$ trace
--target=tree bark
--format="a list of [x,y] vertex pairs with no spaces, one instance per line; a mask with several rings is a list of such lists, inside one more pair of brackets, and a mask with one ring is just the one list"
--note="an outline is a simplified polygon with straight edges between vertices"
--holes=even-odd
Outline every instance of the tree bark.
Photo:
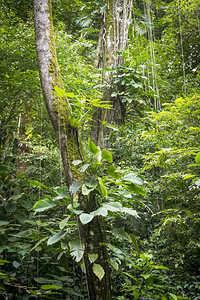
[[102,147],[106,147],[109,146],[105,139],[110,132],[108,127],[104,126],[105,122],[109,124],[121,125],[125,124],[126,110],[125,104],[123,104],[119,95],[115,97],[111,97],[112,89],[112,77],[106,74],[105,70],[108,69],[113,70],[120,67],[124,62],[122,54],[127,47],[128,33],[132,18],[132,0],[105,0],[107,4],[107,12],[103,15],[100,33],[99,37],[95,62],[95,67],[102,69],[102,79],[103,83],[107,82],[111,88],[105,88],[103,92],[103,100],[109,101],[112,106],[112,109],[104,109],[100,108],[95,111],[93,117],[93,121],[91,134],[91,138],[95,144],[97,144]]
[[[58,66],[55,47],[53,28],[51,4],[51,0],[34,0],[34,4],[36,48],[40,78],[43,94],[46,105],[55,133],[60,148],[66,180],[68,187],[74,182],[84,180],[84,175],[75,168],[72,162],[75,160],[82,160],[82,148],[79,139],[79,135],[78,128],[71,126],[69,120],[72,110],[67,98],[60,97],[55,95],[54,91],[55,85],[63,90],[63,83]],[[107,252],[105,246],[100,246],[100,243],[105,243],[105,242],[102,220],[96,216],[88,225],[82,225],[78,216],[77,217],[77,224],[79,229],[80,237],[85,244],[85,252],[83,257],[85,265],[88,290],[88,298],[91,300],[111,300],[110,282],[108,266],[108,261]],[[98,258],[96,262],[102,266],[105,272],[104,278],[100,281],[94,273],[92,269],[92,265],[89,261],[88,257],[88,253],[98,253]],[[79,194],[79,198],[80,208],[87,212],[96,209],[98,206],[95,200]]]

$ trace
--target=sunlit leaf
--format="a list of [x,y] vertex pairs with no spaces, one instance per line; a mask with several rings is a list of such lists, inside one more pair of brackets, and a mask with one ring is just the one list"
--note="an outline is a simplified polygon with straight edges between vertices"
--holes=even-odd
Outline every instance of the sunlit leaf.
[[86,213],[82,213],[80,216],[80,220],[83,225],[87,224],[87,223],[91,222],[94,217],[94,216],[91,215]]
[[92,267],[94,274],[98,277],[100,281],[102,280],[105,274],[105,272],[102,266],[98,264],[96,264],[94,263]]
[[143,180],[143,179],[136,174],[131,172],[132,173],[126,174],[123,178],[124,180],[129,181],[135,184],[142,185],[144,181]]
[[108,210],[114,212],[120,212],[122,208],[122,207],[121,203],[117,202],[110,202],[108,203],[103,203],[103,207],[104,207]]
[[76,166],[82,163],[82,160],[75,160],[72,162],[74,166]]
[[54,190],[57,194],[58,196],[59,194],[60,198],[70,197],[69,196],[69,192],[67,187],[55,187]]
[[48,198],[44,198],[44,199],[37,201],[34,205],[32,209],[37,212],[45,211],[46,210],[55,206],[56,206],[56,203],[51,200]]
[[56,94],[60,97],[66,97],[66,94],[64,90],[57,86],[55,86],[54,89],[56,93],[54,94]]
[[121,176],[120,172],[118,172],[116,168],[112,165],[110,165],[107,169],[107,171],[108,175],[109,175],[116,180],[120,178]]
[[195,177],[197,175],[187,174],[189,175],[185,175],[183,178],[183,180],[184,180]]
[[95,145],[89,138],[88,140],[88,145],[89,151],[93,153],[93,154],[97,154],[100,150],[100,148]]
[[90,262],[91,263],[95,262],[98,257],[98,254],[92,254],[88,253],[88,258]]
[[196,163],[200,163],[200,153],[199,151],[195,157],[195,161]]
[[72,92],[68,92],[70,93],[66,93],[66,97],[73,98],[74,98],[74,93]]
[[108,196],[107,193],[107,189],[102,179],[103,178],[98,177],[99,185],[98,183],[99,191],[100,193],[103,198],[106,198]]
[[58,289],[62,289],[62,287],[54,285],[43,285],[42,284],[41,289],[46,290],[53,289],[57,290]]
[[29,250],[29,252],[33,251],[35,249],[42,243],[48,239],[48,237],[44,237],[46,238],[43,238],[36,243],[34,247]]
[[111,152],[105,149],[103,149],[101,153],[102,153],[102,158],[108,162],[111,163],[113,162],[112,156]]
[[90,195],[88,194],[96,188],[94,187],[90,187],[90,188],[84,184],[82,186],[82,194],[85,195]]
[[75,261],[78,262],[82,259],[84,252],[85,247],[84,243],[82,243],[80,239],[76,238],[78,239],[73,240],[69,242],[70,249],[70,253],[73,258],[74,256]]
[[106,208],[105,207],[101,207],[96,210],[91,212],[90,214],[93,216],[103,216],[103,217],[107,216],[108,212]]

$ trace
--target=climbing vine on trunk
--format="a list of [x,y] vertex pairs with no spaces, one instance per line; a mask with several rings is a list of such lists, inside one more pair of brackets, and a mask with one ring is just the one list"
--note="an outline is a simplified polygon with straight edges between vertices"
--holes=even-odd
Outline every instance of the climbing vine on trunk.
[[[74,166],[73,161],[83,159],[82,148],[79,139],[79,132],[77,127],[71,126],[72,114],[72,110],[69,102],[65,94],[62,80],[57,61],[54,38],[52,17],[51,4],[51,0],[34,0],[35,30],[37,58],[40,75],[40,79],[44,98],[49,115],[53,126],[60,150],[65,173],[66,181],[69,188],[75,182],[79,182],[84,179],[84,175]],[[100,218],[94,218],[93,222],[83,225],[78,216],[76,217],[80,240],[84,245],[85,251],[83,256],[86,272],[88,291],[88,298],[92,300],[111,300],[107,253],[105,246],[100,247],[99,243],[105,243],[103,230]],[[79,208],[87,212],[97,208],[97,202],[89,197],[80,193],[77,193]],[[91,249],[97,253],[98,258],[96,262],[103,270],[101,278],[95,275],[95,269],[89,260],[88,255]],[[93,230],[93,236],[89,235]]]

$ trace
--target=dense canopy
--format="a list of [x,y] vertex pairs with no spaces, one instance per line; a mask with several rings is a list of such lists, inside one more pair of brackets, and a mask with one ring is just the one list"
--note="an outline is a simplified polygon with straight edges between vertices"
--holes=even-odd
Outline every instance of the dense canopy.
[[45,299],[124,300],[185,299],[198,300],[200,293],[200,244],[199,240],[200,224],[200,95],[200,5],[198,0],[69,0],[23,0],[19,1],[1,0],[0,4],[0,128],[0,234],[0,299]]

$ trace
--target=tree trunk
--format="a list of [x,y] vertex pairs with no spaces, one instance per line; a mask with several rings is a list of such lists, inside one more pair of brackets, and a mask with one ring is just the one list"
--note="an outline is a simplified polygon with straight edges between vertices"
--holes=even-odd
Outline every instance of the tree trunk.
[[106,74],[105,70],[108,69],[113,70],[120,67],[123,63],[123,59],[122,52],[127,48],[128,33],[132,18],[132,0],[105,0],[107,3],[107,10],[102,19],[102,23],[98,42],[97,51],[95,62],[95,66],[103,70],[102,73],[102,79],[103,83],[107,82],[111,88],[105,88],[103,92],[103,100],[109,101],[112,106],[112,109],[98,109],[94,112],[91,137],[94,143],[100,146],[105,147],[109,145],[105,139],[110,132],[108,127],[104,126],[105,122],[109,124],[121,125],[125,124],[126,110],[125,104],[122,103],[120,95],[111,98],[112,90],[112,77]]
[[[55,95],[54,91],[55,85],[63,90],[63,85],[58,66],[56,54],[52,20],[51,1],[49,0],[34,0],[35,29],[36,45],[38,64],[42,89],[44,98],[60,149],[65,173],[66,181],[69,187],[74,182],[84,180],[84,175],[75,168],[72,162],[75,160],[82,160],[82,148],[79,141],[79,134],[78,129],[70,125],[69,118],[71,115],[71,107],[67,98],[60,97]],[[88,298],[91,300],[111,300],[110,283],[108,264],[107,252],[105,247],[98,244],[101,243],[105,243],[102,221],[100,218],[96,217],[88,225],[82,225],[78,216],[77,218],[77,224],[79,229],[80,237],[85,244],[84,263],[85,263],[88,292]],[[99,255],[96,263],[101,265],[105,272],[104,278],[100,281],[94,273],[92,269],[92,265],[89,261],[88,257],[88,253],[95,253]],[[79,198],[80,208],[87,212],[96,209],[98,206],[95,200],[89,199],[79,193]]]

